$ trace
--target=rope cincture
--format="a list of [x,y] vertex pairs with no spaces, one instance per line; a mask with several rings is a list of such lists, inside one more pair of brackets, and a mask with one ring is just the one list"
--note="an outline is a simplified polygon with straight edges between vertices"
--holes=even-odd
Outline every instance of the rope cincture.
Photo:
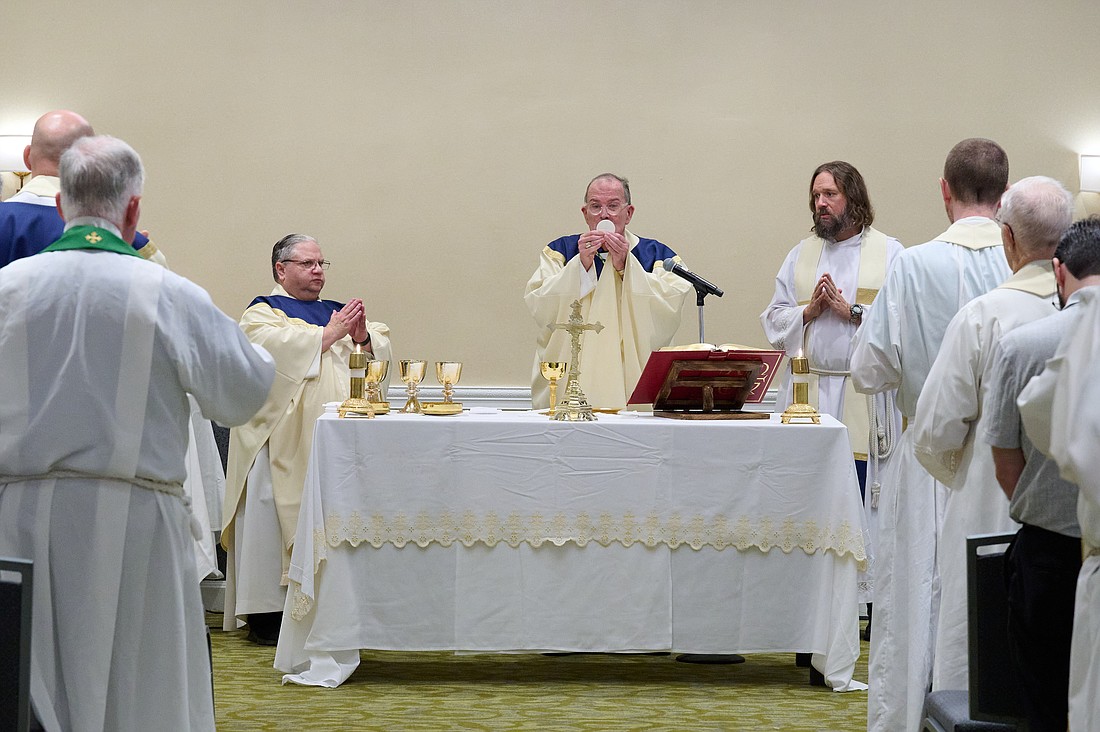
[[894,392],[885,392],[883,396],[884,416],[880,419],[878,411],[875,407],[875,397],[870,397],[867,401],[870,430],[869,450],[875,477],[875,481],[871,484],[871,508],[877,509],[881,490],[879,462],[888,458],[892,453],[896,443],[894,420],[889,417],[894,413],[895,403]]
[[84,480],[112,480],[126,483],[143,489],[165,493],[179,498],[183,504],[187,513],[191,534],[197,541],[202,535],[202,529],[191,508],[191,501],[184,489],[183,484],[178,482],[158,481],[135,476],[131,477],[110,476],[87,473],[80,471],[65,469],[59,469],[36,475],[24,475],[18,476],[0,475],[0,485],[8,483],[47,480],[75,479]]

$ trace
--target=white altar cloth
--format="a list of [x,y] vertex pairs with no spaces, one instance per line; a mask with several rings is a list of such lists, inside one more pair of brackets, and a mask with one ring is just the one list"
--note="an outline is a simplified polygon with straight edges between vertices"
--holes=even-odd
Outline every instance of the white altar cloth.
[[820,425],[781,425],[779,419],[738,421],[682,421],[642,415],[601,415],[595,423],[552,422],[532,411],[438,417],[392,413],[372,420],[343,420],[327,415],[318,419],[289,574],[291,580],[275,663],[289,681],[328,686],[340,685],[358,665],[358,650],[559,651],[668,651],[698,653],[808,652],[834,690],[866,688],[851,678],[859,653],[857,572],[866,559],[866,528],[845,428],[825,414]]

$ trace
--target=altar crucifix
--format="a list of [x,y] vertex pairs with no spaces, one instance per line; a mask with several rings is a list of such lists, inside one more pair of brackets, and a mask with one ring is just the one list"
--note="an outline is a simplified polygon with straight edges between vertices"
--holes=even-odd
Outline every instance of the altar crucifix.
[[550,329],[567,331],[571,337],[571,358],[564,399],[550,419],[561,421],[593,421],[597,419],[579,383],[580,367],[581,337],[588,329],[599,333],[605,327],[600,323],[584,323],[580,313],[581,305],[578,299],[571,304],[572,311],[568,323],[554,323]]

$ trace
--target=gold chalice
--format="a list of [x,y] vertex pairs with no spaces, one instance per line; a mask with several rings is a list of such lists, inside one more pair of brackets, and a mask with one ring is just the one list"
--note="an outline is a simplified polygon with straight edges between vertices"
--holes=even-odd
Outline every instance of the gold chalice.
[[549,409],[546,413],[552,417],[555,413],[557,402],[556,394],[557,388],[557,381],[564,376],[568,366],[567,362],[552,362],[548,361],[540,363],[540,371],[542,376],[549,381],[550,396],[549,399],[550,404]]
[[454,391],[453,386],[459,382],[462,369],[462,362],[441,361],[436,363],[436,373],[437,379],[443,386],[443,403],[448,404],[454,403],[453,398]]
[[419,385],[425,377],[426,362],[422,360],[400,360],[400,374],[402,381],[406,384],[407,394],[407,402],[400,411],[406,413],[424,414],[418,398]]
[[460,379],[462,366],[462,362],[444,361],[436,362],[436,377],[443,387],[443,402],[424,402],[422,406],[423,412],[430,415],[454,415],[462,413],[462,404],[453,401],[454,386]]
[[381,393],[381,384],[388,374],[388,368],[390,364],[388,360],[369,360],[366,365],[366,398],[372,405],[376,413],[384,414],[389,412],[389,404]]

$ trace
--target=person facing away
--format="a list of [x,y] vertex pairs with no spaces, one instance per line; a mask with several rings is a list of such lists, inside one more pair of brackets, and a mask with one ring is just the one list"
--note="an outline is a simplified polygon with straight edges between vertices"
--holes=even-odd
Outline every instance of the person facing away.
[[366,319],[364,302],[356,297],[345,303],[320,298],[329,265],[315,237],[291,233],[275,243],[271,256],[271,269],[276,285],[269,295],[256,297],[245,311],[239,323],[247,338],[271,351],[279,371],[267,401],[251,421],[231,431],[221,541],[228,554],[225,629],[232,630],[247,619],[250,641],[270,645],[276,643],[286,592],[286,577],[312,441],[313,427],[326,402],[345,400],[349,395],[348,357],[357,346],[373,359],[390,361],[389,326]]
[[[24,149],[23,160],[31,176],[19,192],[0,204],[0,268],[20,258],[32,255],[59,238],[64,228],[64,223],[56,208],[55,199],[60,189],[58,171],[61,156],[76,139],[94,134],[92,126],[80,114],[67,110],[55,110],[42,115],[35,123],[30,144]],[[138,232],[135,236],[134,247],[143,257],[161,264],[166,263],[163,255],[144,233]]]
[[[896,259],[877,298],[878,303],[856,335],[851,361],[852,383],[861,394],[897,390],[897,404],[907,424],[915,420],[917,400],[952,317],[968,301],[995,288],[1011,275],[1003,246],[1000,226],[993,220],[1008,182],[1009,166],[1007,154],[996,142],[982,138],[968,138],[957,143],[948,153],[938,187],[950,226],[933,240],[904,250]],[[917,730],[930,682],[938,586],[934,555],[947,490],[920,466],[913,451],[913,431],[905,429],[878,484],[879,507],[874,526],[875,628],[870,640],[868,710],[868,731]]]
[[580,385],[592,407],[607,409],[624,408],[651,353],[670,344],[680,324],[682,305],[692,285],[662,267],[664,259],[680,260],[674,251],[657,240],[637,236],[626,228],[634,214],[628,179],[607,172],[597,176],[587,185],[581,212],[588,229],[582,233],[560,237],[542,248],[539,264],[526,285],[524,300],[539,329],[532,373],[532,406],[537,409],[549,406],[548,382],[541,376],[540,361],[570,361],[571,335],[551,326],[569,321],[573,301],[580,301],[583,321],[603,324],[602,332],[584,334],[580,368]]
[[943,342],[918,399],[913,438],[915,457],[932,476],[948,488],[935,560],[940,580],[940,602],[936,631],[932,681],[933,689],[968,689],[966,537],[972,534],[1014,532],[1018,526],[1009,516],[1008,503],[996,480],[991,452],[974,439],[991,418],[984,409],[990,395],[989,377],[994,348],[1003,335],[1021,325],[1051,314],[1056,300],[1056,283],[1050,258],[1072,220],[1072,197],[1059,182],[1041,175],[1019,180],[1004,193],[998,214],[1005,254],[1013,275],[1000,286],[964,305],[948,325]]
[[61,157],[58,208],[66,222],[63,235],[41,252],[0,268],[0,483],[0,555],[29,558],[34,565],[30,686],[33,712],[45,730],[214,730],[214,715],[204,612],[191,544],[195,526],[183,488],[191,395],[207,417],[232,426],[247,421],[263,403],[276,373],[270,355],[252,344],[199,286],[141,257],[132,246],[139,218],[144,169],[137,153],[120,139],[87,136],[75,141]]
[[1051,456],[1059,466],[1061,477],[1078,487],[1077,518],[1082,537],[1081,548],[1083,559],[1076,586],[1068,684],[1068,718],[1070,731],[1100,729],[1100,675],[1096,661],[1100,656],[1100,449],[1100,420],[1095,406],[1100,400],[1100,289],[1090,286],[1080,292],[1076,321],[1072,330],[1062,341],[1042,372],[1030,381],[1019,396],[1018,404],[1026,435],[1036,448]]
[[1021,525],[1006,555],[1009,642],[1019,678],[1023,705],[1031,732],[1067,729],[1071,645],[1076,588],[1082,562],[1077,485],[1061,477],[1057,463],[1038,450],[1024,430],[1017,401],[1026,384],[1043,370],[1063,340],[1076,329],[1083,293],[1100,285],[1100,218],[1074,223],[1062,238],[1052,260],[1061,309],[1048,316],[1023,325],[1004,335],[994,350],[987,409],[990,415],[981,436],[990,446],[998,482],[1009,500],[1010,516]]
[[[64,230],[64,221],[56,208],[56,197],[60,189],[58,168],[61,156],[75,140],[94,134],[92,127],[83,116],[68,110],[55,110],[42,115],[36,122],[30,143],[24,150],[23,159],[32,176],[25,186],[7,201],[0,203],[0,267],[41,250],[57,239]],[[203,529],[194,544],[200,579],[210,576],[220,578],[210,517],[211,509],[219,510],[224,490],[224,476],[210,422],[202,419],[197,405],[192,404],[192,438],[188,445],[188,475],[185,485],[193,513]],[[136,232],[133,246],[146,259],[167,267],[166,256],[143,232]]]

